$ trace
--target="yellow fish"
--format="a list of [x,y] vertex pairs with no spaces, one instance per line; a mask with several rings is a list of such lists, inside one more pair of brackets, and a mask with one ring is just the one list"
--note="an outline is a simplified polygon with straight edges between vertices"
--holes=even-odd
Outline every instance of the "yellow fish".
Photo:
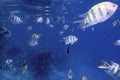
[[82,76],[82,80],[87,80],[87,77],[86,76]]

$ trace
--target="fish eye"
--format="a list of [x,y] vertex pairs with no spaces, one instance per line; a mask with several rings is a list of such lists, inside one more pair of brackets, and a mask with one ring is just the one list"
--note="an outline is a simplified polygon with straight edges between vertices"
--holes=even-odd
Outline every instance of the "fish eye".
[[115,3],[113,6],[114,7],[116,7]]

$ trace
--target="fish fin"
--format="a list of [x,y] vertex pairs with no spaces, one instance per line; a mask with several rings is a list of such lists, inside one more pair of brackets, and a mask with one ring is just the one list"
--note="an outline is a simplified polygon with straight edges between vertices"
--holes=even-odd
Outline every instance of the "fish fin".
[[111,61],[112,66],[113,65],[115,65],[118,64],[113,61]]
[[103,64],[97,67],[103,69],[108,69],[110,65],[110,63],[109,65],[106,61],[102,60]]
[[88,26],[89,24],[85,22],[85,19],[81,19],[83,20],[74,21],[73,23],[79,23],[79,27],[76,28],[79,29],[79,28],[83,30],[85,30]]
[[79,15],[79,17],[84,18],[88,15],[88,13],[84,13],[84,14]]

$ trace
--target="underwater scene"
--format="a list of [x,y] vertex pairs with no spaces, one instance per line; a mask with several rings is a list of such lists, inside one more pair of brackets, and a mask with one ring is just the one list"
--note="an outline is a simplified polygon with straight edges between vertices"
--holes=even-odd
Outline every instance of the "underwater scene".
[[120,0],[63,0],[0,0],[0,80],[120,80]]

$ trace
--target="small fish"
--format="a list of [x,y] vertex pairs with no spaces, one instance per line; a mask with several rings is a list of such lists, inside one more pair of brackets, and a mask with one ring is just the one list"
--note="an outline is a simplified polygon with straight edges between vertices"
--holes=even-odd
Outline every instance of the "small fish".
[[26,28],[28,29],[26,30],[31,31],[32,30],[32,26],[30,26]]
[[69,27],[69,25],[65,24],[63,27],[64,30],[67,30]]
[[9,65],[10,64],[14,61],[11,59],[7,59],[5,62],[5,64]]
[[12,59],[8,59],[6,60],[5,61],[5,70],[11,69],[13,66],[13,60]]
[[70,46],[67,46],[67,53],[69,56],[70,52]]
[[54,25],[50,24],[49,23],[49,27],[54,28]]
[[27,73],[28,68],[28,64],[26,62],[23,66],[22,71],[21,69],[20,75],[25,75],[23,74]]
[[80,80],[87,80],[87,77],[86,76],[82,76],[82,79]]
[[120,46],[120,39],[116,40],[117,41],[113,43],[115,44],[113,45]]
[[10,37],[11,36],[11,32],[7,30],[8,29],[4,27],[0,27],[0,35],[5,35],[3,36]]
[[3,27],[0,27],[0,34],[2,34],[7,31],[7,28]]
[[73,74],[72,75],[72,70],[70,69],[68,73],[68,80],[72,80]]
[[18,16],[14,15],[11,15],[10,17],[10,21],[15,24],[19,24],[24,23],[22,19]]
[[38,17],[36,20],[37,23],[43,23],[44,19],[43,21],[43,17]]
[[63,38],[65,45],[69,45],[67,44],[72,45],[79,39],[77,37],[73,35],[70,35],[68,36],[64,38]]
[[113,21],[112,25],[113,27],[119,25],[120,25],[120,19],[116,19],[118,20]]
[[60,35],[64,33],[63,31],[60,31],[59,34]]
[[37,46],[38,44],[39,39],[41,35],[42,34],[34,34],[36,33],[32,34],[32,36],[28,42],[29,45],[32,46]]
[[89,27],[99,23],[101,23],[109,19],[116,11],[118,7],[118,5],[114,3],[107,1],[103,2],[101,2],[95,5],[84,14],[83,14],[78,17],[82,17],[84,19],[76,21],[72,22],[74,23],[80,23],[80,28],[84,30]]
[[120,65],[112,61],[111,60],[111,64],[110,64],[105,61],[103,61],[103,65],[99,66],[98,67],[98,68],[103,69],[104,69],[105,72],[116,80],[119,80],[120,78]]
[[59,33],[60,35],[64,33],[64,31],[68,29],[69,27],[69,25],[65,24]]
[[63,16],[57,16],[54,21],[58,23],[65,24],[65,17]]
[[50,24],[50,20],[47,16],[46,21],[46,25],[49,25]]

